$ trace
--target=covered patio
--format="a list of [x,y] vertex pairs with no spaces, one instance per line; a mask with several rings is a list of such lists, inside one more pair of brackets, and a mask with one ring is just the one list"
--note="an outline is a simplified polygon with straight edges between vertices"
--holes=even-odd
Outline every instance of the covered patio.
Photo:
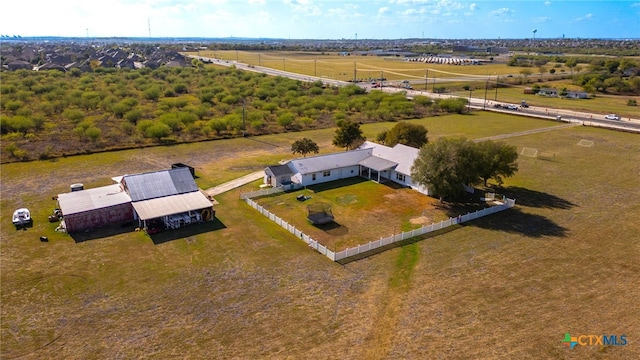
[[391,179],[391,175],[398,163],[375,156],[371,156],[359,162],[361,176],[379,183]]

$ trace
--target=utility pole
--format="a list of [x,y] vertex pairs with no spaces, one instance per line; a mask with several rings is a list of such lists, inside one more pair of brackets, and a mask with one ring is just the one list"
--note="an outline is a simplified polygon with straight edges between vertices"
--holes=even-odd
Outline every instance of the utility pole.
[[428,68],[426,69],[425,80],[425,92],[427,91],[428,85]]
[[[357,75],[357,70],[356,63],[354,60],[354,71],[353,82],[356,83]],[[357,39],[357,35],[356,33],[356,37]]]
[[486,109],[487,95],[488,88],[488,84],[489,78],[487,78],[485,85],[485,92],[484,97],[483,110]]
[[473,89],[474,88],[470,88],[470,90],[468,102],[468,113],[470,113],[471,97]]
[[314,59],[314,77],[317,77],[317,66],[316,59]]
[[245,123],[245,99],[243,99],[242,108],[242,136],[245,137],[245,128],[246,130]]
[[496,88],[494,101],[497,101],[498,89],[498,83],[499,85],[498,81],[499,77],[498,75],[496,78]]

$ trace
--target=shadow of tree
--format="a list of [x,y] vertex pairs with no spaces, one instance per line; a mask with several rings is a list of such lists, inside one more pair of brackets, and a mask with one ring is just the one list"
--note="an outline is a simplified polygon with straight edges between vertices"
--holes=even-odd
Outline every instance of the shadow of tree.
[[512,208],[507,210],[471,221],[462,223],[463,226],[474,226],[479,228],[506,232],[514,234],[518,234],[529,237],[538,238],[545,236],[560,237],[566,237],[568,229],[557,224],[545,216],[526,213],[517,208]]
[[171,241],[186,238],[200,234],[223,229],[227,227],[217,218],[213,218],[215,219],[212,221],[190,225],[177,229],[166,230],[158,233],[149,235],[155,245],[157,245]]
[[578,205],[569,201],[548,193],[538,191],[515,186],[512,186],[504,188],[496,188],[496,192],[502,193],[508,197],[516,200],[516,204],[528,207],[538,208],[561,209],[570,209]]

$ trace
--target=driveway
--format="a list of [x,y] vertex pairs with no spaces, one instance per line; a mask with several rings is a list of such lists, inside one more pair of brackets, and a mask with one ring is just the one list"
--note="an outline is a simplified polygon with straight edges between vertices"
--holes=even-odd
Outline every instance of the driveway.
[[265,171],[262,170],[252,173],[222,184],[208,189],[207,190],[203,190],[206,195],[212,197],[239,187],[262,178],[265,176],[264,172]]

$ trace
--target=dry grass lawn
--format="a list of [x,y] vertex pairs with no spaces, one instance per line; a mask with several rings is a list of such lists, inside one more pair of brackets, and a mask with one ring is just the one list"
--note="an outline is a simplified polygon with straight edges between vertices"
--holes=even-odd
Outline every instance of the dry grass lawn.
[[[421,194],[408,188],[403,188],[389,184],[380,184],[360,178],[341,180],[289,193],[283,193],[256,199],[256,202],[310,236],[333,251],[339,251],[395,234],[447,219],[449,216],[440,208],[438,200]],[[325,225],[312,225],[307,219],[307,207],[319,202],[330,204],[335,222]],[[296,200],[297,195],[309,195],[310,199],[303,202]]]
[[[504,192],[518,200],[516,208],[471,222],[453,231],[342,266],[328,260],[242,202],[238,194],[256,186],[231,191],[217,198],[218,227],[209,232],[194,231],[157,244],[142,233],[127,232],[77,243],[67,235],[55,233],[46,218],[55,204],[50,196],[68,190],[69,183],[84,182],[87,187],[108,183],[111,176],[163,168],[178,161],[194,165],[203,188],[290,156],[289,142],[303,134],[236,140],[73,157],[52,161],[1,165],[2,177],[0,259],[0,357],[4,359],[205,358],[236,359],[640,359],[640,170],[640,143],[638,135],[580,127],[507,139],[509,143],[555,153],[554,162],[522,157],[518,174],[506,182]],[[572,335],[593,334],[627,335],[627,346],[578,346],[571,351],[560,342],[567,331]],[[488,129],[473,125],[474,118],[440,117],[429,131],[433,137],[464,133],[466,127],[455,125],[467,120],[467,135],[472,139]],[[34,228],[16,232],[9,220],[11,212],[20,205],[32,208],[35,220]],[[505,116],[493,121],[492,132],[506,130],[523,119]],[[330,142],[329,132],[304,133],[322,143]],[[591,148],[576,145],[581,138],[595,142]],[[50,238],[47,244],[37,240],[42,234]],[[401,220],[409,227],[411,213]],[[447,131],[447,121],[457,128]]]

